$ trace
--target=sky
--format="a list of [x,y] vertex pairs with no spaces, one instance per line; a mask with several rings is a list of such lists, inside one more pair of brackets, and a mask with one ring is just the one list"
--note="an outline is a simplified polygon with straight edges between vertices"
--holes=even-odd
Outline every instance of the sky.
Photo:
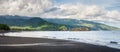
[[[107,24],[113,26],[120,27],[119,22],[120,24],[120,0],[0,0],[0,15],[13,15],[28,16],[35,16],[45,18],[67,18],[74,19],[83,20],[87,20],[94,21]],[[115,24],[117,25],[114,25]]]

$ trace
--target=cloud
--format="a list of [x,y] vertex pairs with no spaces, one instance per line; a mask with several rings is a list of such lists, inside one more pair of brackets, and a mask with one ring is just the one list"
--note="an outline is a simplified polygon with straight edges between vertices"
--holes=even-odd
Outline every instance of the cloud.
[[[94,21],[103,21],[116,22],[120,22],[120,12],[116,10],[106,10],[105,7],[103,7],[99,5],[98,5],[100,3],[96,0],[96,1],[92,0],[91,1],[91,3],[93,2],[92,1],[96,2],[94,3],[94,4],[91,4],[90,5],[84,3],[80,4],[81,3],[76,4],[72,3],[73,4],[68,3],[64,4],[60,4],[58,5],[53,3],[53,0],[0,0],[0,15],[15,15],[30,16],[37,16],[47,18],[69,18],[78,19],[82,19]],[[107,1],[104,1],[104,6],[106,2],[109,3],[109,4],[112,2],[107,2],[109,0],[105,0]],[[113,1],[115,4],[115,0],[110,0]],[[102,2],[103,2],[103,0],[99,1]],[[96,3],[99,3],[97,4],[95,4]],[[82,1],[84,0],[80,0]]]
[[0,15],[21,15],[30,16],[35,15],[35,14],[44,12],[45,9],[46,11],[46,9],[51,7],[52,5],[52,1],[50,0],[0,0]]
[[120,14],[119,16],[120,12],[116,10],[114,10],[110,11],[105,9],[104,7],[99,6],[95,5],[91,5],[79,4],[61,4],[63,5],[59,5],[54,7],[49,10],[48,11],[50,12],[46,12],[40,16],[45,17],[46,17],[50,18],[48,17],[53,18],[69,18],[78,19],[82,19],[94,21],[103,21],[116,22],[120,22]]
[[90,5],[94,5],[105,6],[110,6],[114,4],[119,3],[119,0],[55,0],[57,4],[58,3],[78,3]]

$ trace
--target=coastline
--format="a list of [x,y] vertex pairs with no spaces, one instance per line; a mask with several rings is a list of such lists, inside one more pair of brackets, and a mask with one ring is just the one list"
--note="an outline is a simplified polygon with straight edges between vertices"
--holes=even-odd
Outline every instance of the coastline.
[[[5,45],[9,44],[13,45],[11,44],[18,44],[16,45],[21,44],[31,44],[40,43],[44,43],[42,44],[40,45],[40,44],[29,46],[31,45],[27,46],[0,46],[0,52],[15,52],[13,51],[18,52],[120,52],[120,50],[118,49],[111,48],[103,46],[93,45],[92,44],[80,43],[71,41],[61,40],[53,39],[39,38],[33,38],[19,37],[7,37],[1,36],[0,39],[0,45],[7,44]],[[47,43],[50,45],[42,45],[45,43]]]

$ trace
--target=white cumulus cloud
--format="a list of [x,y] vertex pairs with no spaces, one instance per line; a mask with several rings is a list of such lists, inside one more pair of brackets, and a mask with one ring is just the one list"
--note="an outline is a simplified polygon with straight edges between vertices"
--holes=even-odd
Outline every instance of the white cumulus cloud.
[[0,15],[15,15],[30,16],[37,16],[47,18],[69,18],[78,19],[82,19],[94,21],[103,21],[112,22],[119,23],[120,21],[120,11],[114,10],[109,10],[105,9],[105,7],[100,6],[96,4],[97,5],[93,4],[94,5],[83,4],[77,3],[79,4],[71,4],[69,3],[56,5],[52,3],[54,1],[52,0],[0,0]]
[[50,0],[0,0],[0,15],[22,15],[29,16],[36,15],[34,14],[45,12],[43,11],[50,7],[52,6],[52,1]]
[[81,19],[90,20],[99,21],[103,21],[116,22],[120,22],[120,14],[119,16],[120,12],[116,10],[109,11],[111,10],[107,10],[103,7],[98,6],[96,5],[92,5],[78,4],[63,4],[61,5],[53,7],[51,10],[48,10],[50,11],[43,14],[42,13],[42,17],[46,17],[50,18],[48,17],[53,18],[66,18]]

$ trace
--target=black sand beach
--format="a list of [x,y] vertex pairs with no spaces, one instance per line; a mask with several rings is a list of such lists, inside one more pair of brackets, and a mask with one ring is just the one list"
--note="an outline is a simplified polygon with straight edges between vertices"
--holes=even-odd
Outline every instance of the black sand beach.
[[[57,40],[51,39],[37,38],[28,38],[22,37],[24,38],[20,37],[6,37],[0,36],[0,52],[120,52],[120,50],[119,49],[115,49],[103,46],[99,46],[88,44],[75,42],[63,40]],[[14,46],[9,46],[12,45]],[[18,45],[20,46],[15,46]],[[24,45],[21,45],[22,44]],[[30,45],[27,45],[28,44]]]

